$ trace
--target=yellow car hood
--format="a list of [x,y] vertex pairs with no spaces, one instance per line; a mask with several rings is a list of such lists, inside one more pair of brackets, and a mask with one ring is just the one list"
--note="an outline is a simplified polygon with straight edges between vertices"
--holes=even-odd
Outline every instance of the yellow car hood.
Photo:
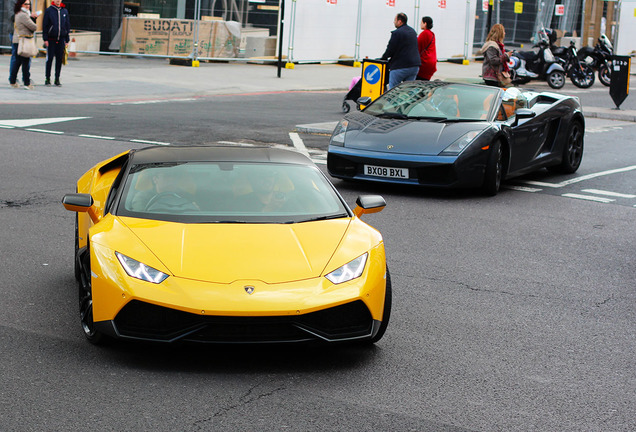
[[[173,275],[184,278],[217,283],[231,283],[237,280],[258,280],[268,283],[278,283],[319,277],[340,243],[350,223],[349,218],[294,224],[186,224],[130,218],[121,218],[122,222],[145,244]],[[144,257],[131,257],[142,261]]]

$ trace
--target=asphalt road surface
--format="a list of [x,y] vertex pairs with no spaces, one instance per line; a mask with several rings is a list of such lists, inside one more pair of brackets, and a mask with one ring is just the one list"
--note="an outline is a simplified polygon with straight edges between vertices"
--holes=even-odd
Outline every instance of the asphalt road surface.
[[[104,105],[66,107],[63,113],[34,106],[11,117],[22,119],[68,116],[90,118],[0,130],[0,247],[4,257],[0,279],[0,431],[80,430],[274,430],[553,431],[635,431],[636,306],[635,277],[636,150],[633,145],[634,124],[589,120],[583,164],[572,176],[555,176],[544,171],[506,183],[499,196],[487,199],[471,191],[434,191],[333,181],[350,205],[360,193],[380,193],[387,199],[387,209],[364,219],[384,234],[394,290],[393,314],[386,336],[374,347],[307,347],[165,346],[129,344],[95,347],[85,341],[78,323],[77,291],[73,274],[73,216],[59,204],[63,194],[74,191],[76,179],[96,162],[127,149],[148,145],[131,139],[177,143],[232,141],[249,145],[254,142],[294,146],[289,134],[309,114],[323,122],[339,119],[337,95],[278,95],[288,102],[286,114],[277,99],[250,99],[231,108],[223,98],[210,103],[180,101],[168,109],[159,104],[131,107]],[[320,153],[329,137],[300,136],[322,168]],[[274,117],[253,120],[258,108]]]

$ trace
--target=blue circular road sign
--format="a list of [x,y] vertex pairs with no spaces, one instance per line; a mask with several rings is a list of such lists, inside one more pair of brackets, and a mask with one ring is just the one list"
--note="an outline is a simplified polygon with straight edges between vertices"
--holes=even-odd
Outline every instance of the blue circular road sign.
[[379,67],[373,64],[371,64],[365,68],[364,74],[364,78],[366,82],[372,85],[378,83],[381,77],[381,73]]

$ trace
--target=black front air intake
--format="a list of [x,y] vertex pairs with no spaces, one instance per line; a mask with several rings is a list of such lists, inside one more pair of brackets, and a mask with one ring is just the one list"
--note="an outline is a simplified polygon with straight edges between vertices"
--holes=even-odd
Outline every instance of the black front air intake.
[[261,317],[209,316],[193,314],[134,300],[127,304],[115,318],[114,323],[118,334],[123,337],[160,341],[174,341],[178,340],[225,343],[238,342],[252,343],[265,342],[293,342],[319,340],[337,341],[363,337],[371,335],[373,321],[369,310],[361,300],[304,315]]

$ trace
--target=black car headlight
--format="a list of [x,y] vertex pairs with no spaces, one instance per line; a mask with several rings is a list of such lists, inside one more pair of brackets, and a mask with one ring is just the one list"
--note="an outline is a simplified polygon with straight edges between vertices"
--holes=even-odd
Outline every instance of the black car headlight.
[[347,129],[349,122],[346,120],[341,120],[337,125],[334,130],[331,136],[330,145],[344,146],[345,137]]
[[117,258],[128,275],[134,278],[153,283],[158,284],[164,281],[169,275],[166,274],[118,252],[115,252]]
[[452,156],[460,154],[476,137],[480,134],[481,130],[476,131],[471,131],[465,134],[461,137],[455,141],[442,151],[439,155],[444,156]]

